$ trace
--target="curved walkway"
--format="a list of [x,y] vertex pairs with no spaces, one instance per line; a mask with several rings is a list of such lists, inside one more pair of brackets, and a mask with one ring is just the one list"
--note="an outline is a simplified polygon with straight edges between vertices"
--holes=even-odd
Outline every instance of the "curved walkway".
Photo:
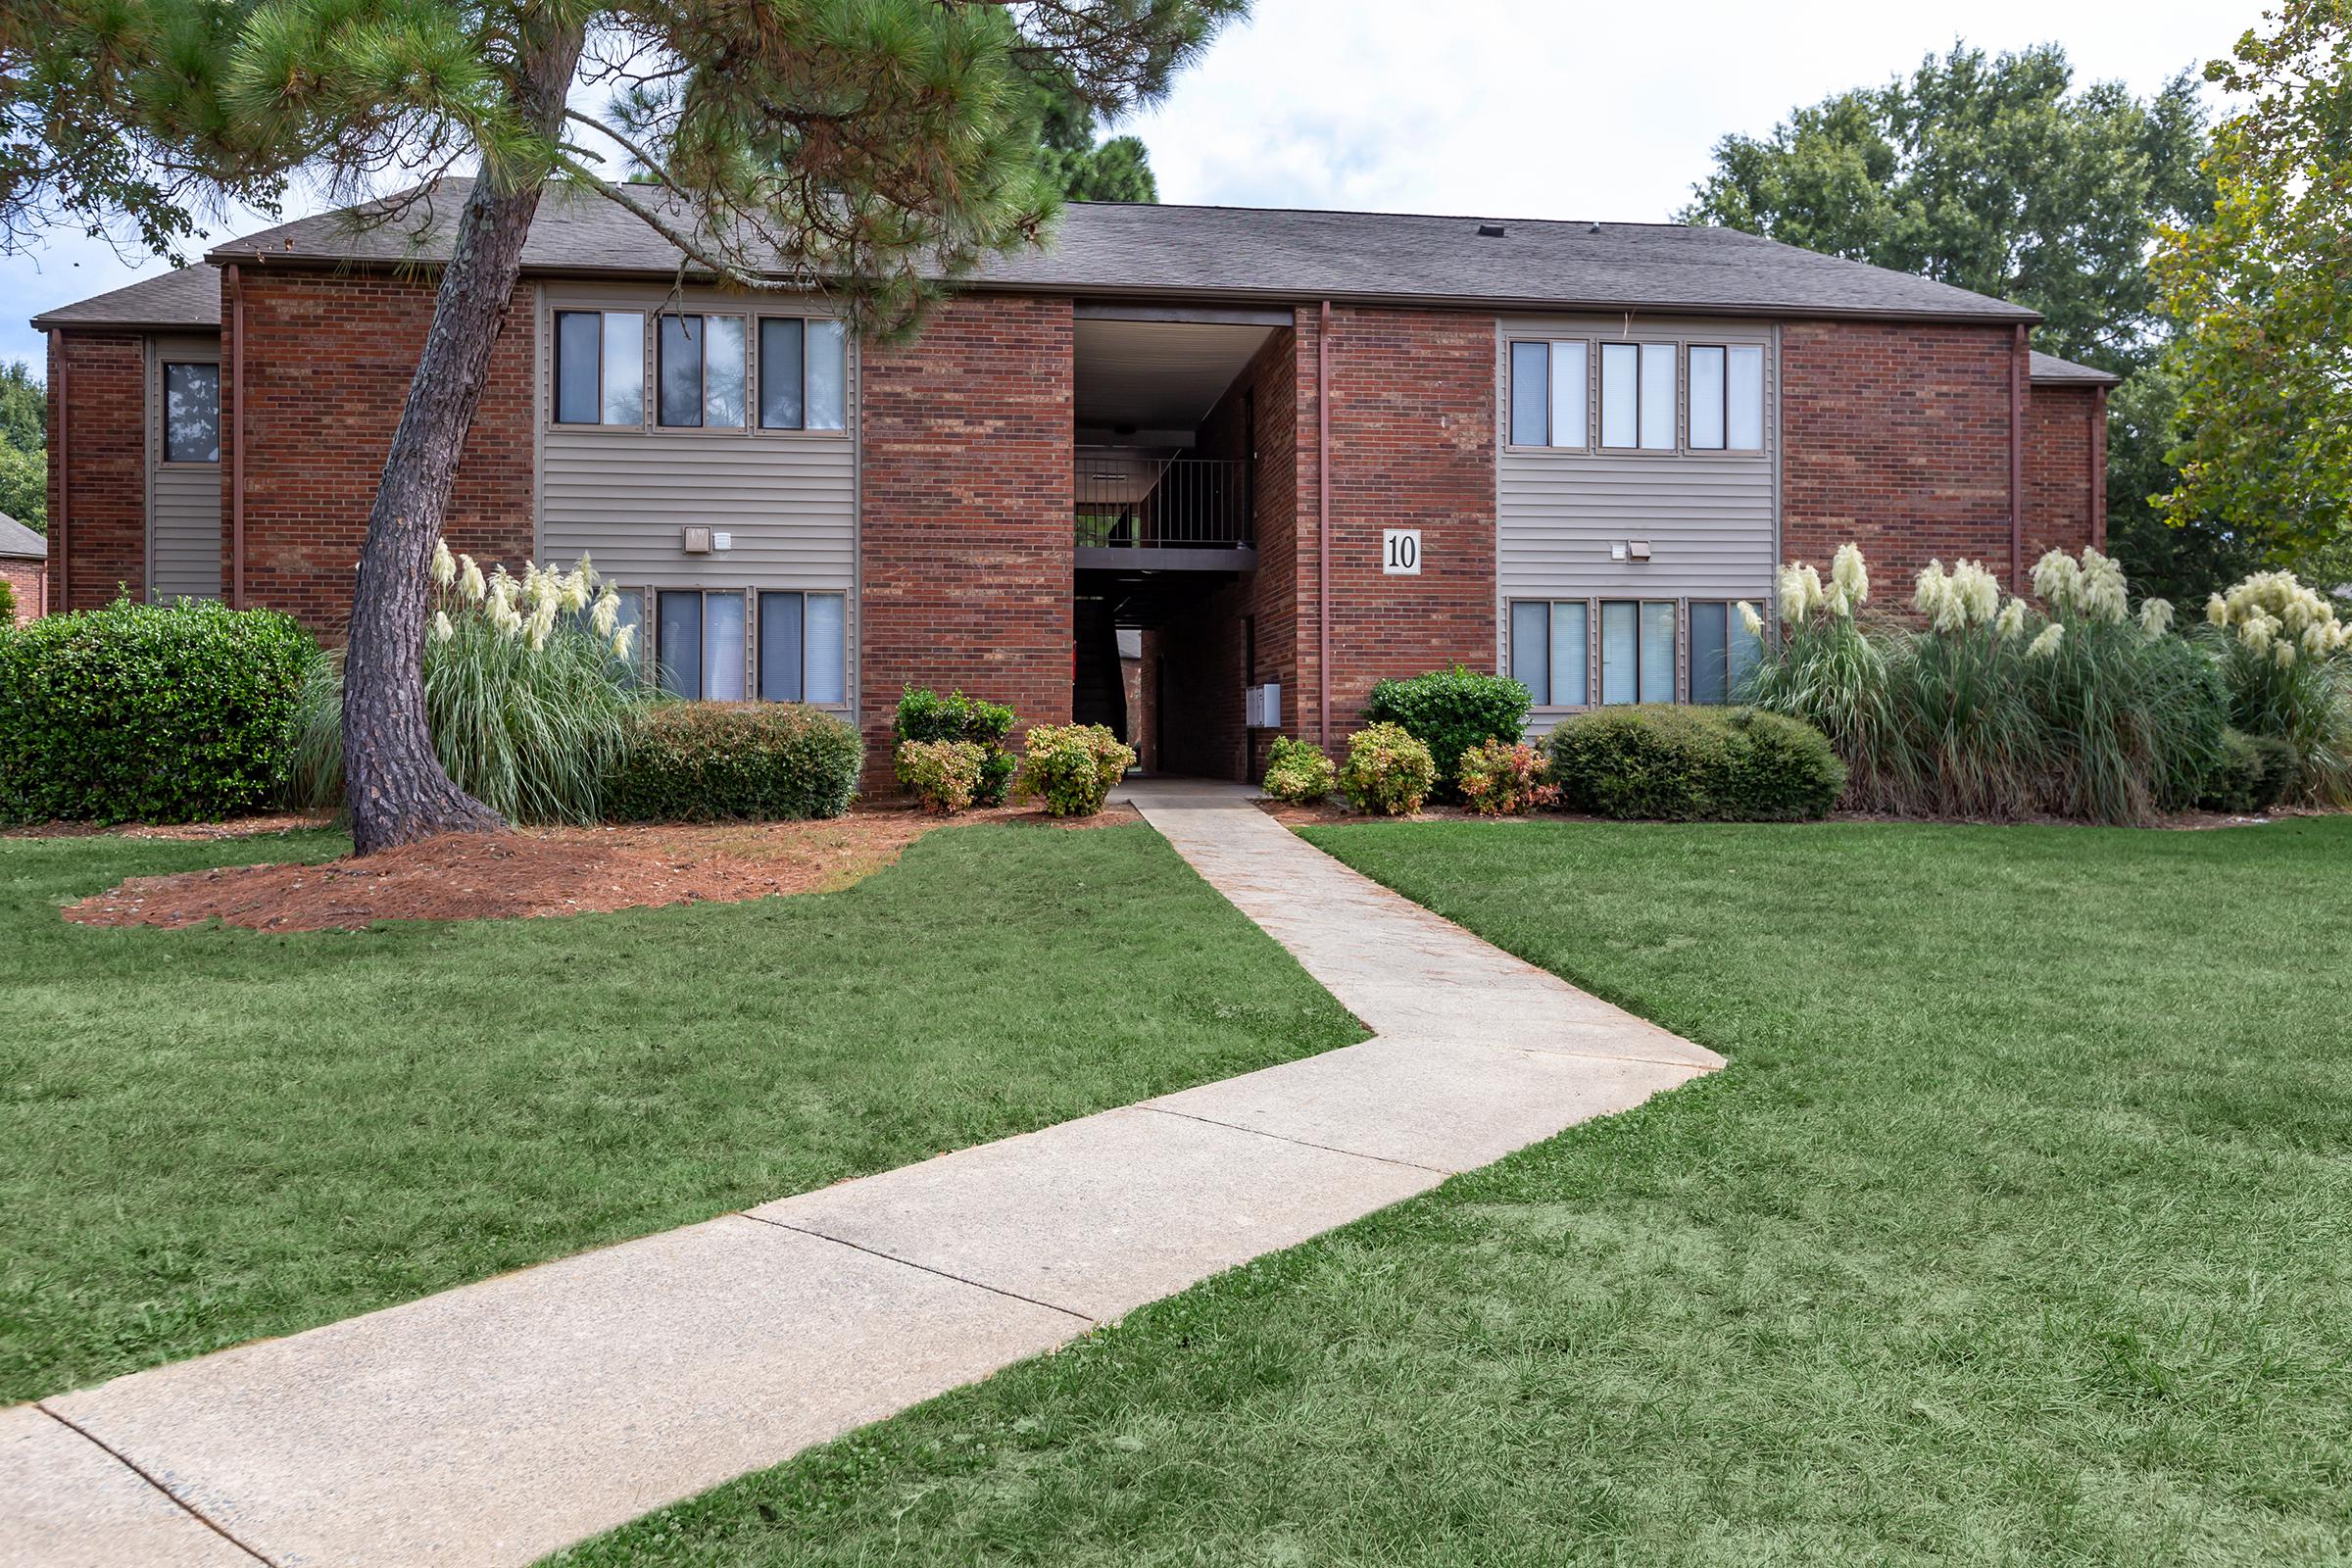
[[138,1373],[0,1413],[0,1565],[517,1564],[981,1377],[1224,1269],[1322,1233],[1590,1117],[1626,1108],[1722,1063],[1715,1054],[1595,1000],[1345,868],[1256,809],[1242,787],[1153,782],[1124,793],[1203,877],[1284,945],[1377,1035],[1364,1043],[510,1275],[297,1335]]

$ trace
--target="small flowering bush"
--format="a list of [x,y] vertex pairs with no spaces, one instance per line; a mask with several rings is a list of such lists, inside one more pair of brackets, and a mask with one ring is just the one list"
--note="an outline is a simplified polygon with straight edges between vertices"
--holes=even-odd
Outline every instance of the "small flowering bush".
[[2299,761],[2293,796],[2352,806],[2352,635],[2332,602],[2305,586],[2290,572],[2275,571],[2252,574],[2208,600],[2204,640],[2221,666],[2229,697],[2230,722],[2249,735],[2278,738],[2293,747]]
[[1323,801],[1334,789],[1338,770],[1324,750],[1305,741],[1285,736],[1275,738],[1261,788],[1270,799],[1299,805],[1311,805]]
[[972,806],[979,785],[985,754],[979,745],[965,741],[903,741],[896,756],[897,776],[920,801],[926,810],[941,814],[956,814]]
[[1371,689],[1363,714],[1368,723],[1395,723],[1428,747],[1442,786],[1451,787],[1462,753],[1490,736],[1521,734],[1533,701],[1527,688],[1515,680],[1456,666],[1408,678],[1381,680]]
[[1356,809],[1384,815],[1408,815],[1418,812],[1436,780],[1437,773],[1430,747],[1396,723],[1376,723],[1349,736],[1348,759],[1339,775],[1340,787]]
[[[457,784],[513,821],[588,823],[601,817],[605,783],[625,761],[633,714],[653,696],[641,683],[632,661],[634,627],[618,625],[618,593],[598,577],[586,557],[564,572],[526,563],[519,578],[494,563],[488,570],[437,540],[431,560],[434,603],[424,641],[422,664],[427,726],[443,765]],[[295,761],[289,792],[296,804],[327,808],[342,804],[341,655],[321,654],[306,675],[295,725]]]
[[944,696],[931,690],[908,687],[904,689],[894,719],[894,741],[964,741],[979,747],[983,754],[974,803],[987,808],[1002,805],[1007,798],[1017,761],[1006,747],[1006,738],[1017,721],[1012,708],[988,702],[956,691]]
[[1457,790],[1468,810],[1481,815],[1518,814],[1556,804],[1560,794],[1557,787],[1548,781],[1548,762],[1534,744],[1489,739],[1463,753],[1457,771]]
[[1058,816],[1088,816],[1100,811],[1112,789],[1136,761],[1138,756],[1103,725],[1033,726],[1030,728],[1013,789],[1017,798],[1038,800],[1049,814]]

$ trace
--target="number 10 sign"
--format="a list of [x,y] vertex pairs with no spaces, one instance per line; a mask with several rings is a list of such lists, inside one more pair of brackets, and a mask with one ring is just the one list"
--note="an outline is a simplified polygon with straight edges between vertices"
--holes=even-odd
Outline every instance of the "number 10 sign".
[[1417,529],[1385,529],[1384,534],[1383,574],[1400,574],[1417,575],[1421,573],[1421,531]]

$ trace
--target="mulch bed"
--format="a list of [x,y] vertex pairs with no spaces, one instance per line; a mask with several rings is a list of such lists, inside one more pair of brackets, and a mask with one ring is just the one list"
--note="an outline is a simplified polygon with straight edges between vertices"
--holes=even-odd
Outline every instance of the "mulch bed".
[[[357,929],[384,919],[451,920],[546,916],[839,890],[890,863],[912,842],[938,827],[979,821],[1088,829],[1140,820],[1130,808],[1117,807],[1091,818],[1064,821],[1015,807],[979,810],[947,819],[891,802],[826,820],[782,823],[523,829],[502,834],[450,834],[364,858],[347,858],[318,864],[261,864],[136,878],[64,909],[66,920],[85,925],[180,927],[212,921],[269,931]],[[150,830],[148,836],[229,836]]]

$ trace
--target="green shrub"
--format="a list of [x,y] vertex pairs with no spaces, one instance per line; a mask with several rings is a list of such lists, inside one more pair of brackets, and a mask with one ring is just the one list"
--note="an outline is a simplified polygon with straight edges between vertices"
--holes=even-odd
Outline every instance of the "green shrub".
[[1442,780],[1449,790],[1457,773],[1460,757],[1468,749],[1490,738],[1517,739],[1523,732],[1532,702],[1528,689],[1513,679],[1476,672],[1460,665],[1405,679],[1383,680],[1372,687],[1363,715],[1369,724],[1396,723],[1426,746]]
[[1397,724],[1384,721],[1350,735],[1348,759],[1339,775],[1340,787],[1356,809],[1387,815],[1403,815],[1417,813],[1435,783],[1436,769],[1430,747]]
[[1336,785],[1336,767],[1327,754],[1319,747],[1298,739],[1280,735],[1274,740],[1261,787],[1268,798],[1297,805],[1312,805],[1325,799]]
[[[1013,709],[953,692],[944,697],[934,691],[909,687],[904,689],[894,722],[894,743],[951,741],[967,742],[980,748],[983,755],[973,803],[987,808],[1004,803],[1018,764],[1004,743],[1017,721]],[[912,787],[903,776],[900,783]]]
[[18,610],[18,604],[13,585],[4,578],[0,578],[0,631],[4,631],[14,626]]
[[1769,821],[1811,820],[1828,814],[1846,785],[1846,771],[1826,737],[1810,725],[1752,708],[1656,707],[1608,708],[1564,720],[1553,730],[1545,750],[1566,809],[1624,819]]
[[1524,741],[1487,740],[1463,753],[1457,772],[1457,793],[1472,812],[1485,815],[1515,814],[1557,804],[1558,787],[1548,781],[1548,763],[1540,749]]
[[1021,798],[1040,800],[1048,813],[1056,816],[1091,815],[1101,810],[1111,790],[1137,760],[1136,754],[1103,725],[1033,726],[1027,735],[1014,792]]
[[290,732],[297,697],[317,645],[292,618],[270,611],[232,611],[216,602],[184,601],[165,608],[121,601],[105,609],[49,616],[0,634],[0,818],[182,821],[216,819],[274,805],[283,790],[291,756]]
[[839,816],[849,808],[862,760],[862,745],[855,729],[838,717],[794,704],[662,702],[642,705],[629,713],[621,758],[604,783],[601,808],[605,819],[618,821],[788,820]]
[[977,743],[957,740],[911,740],[901,743],[896,754],[896,772],[903,785],[917,796],[926,810],[941,814],[954,814],[971,807],[981,780],[986,754]]
[[2226,732],[2222,758],[2197,804],[2207,809],[2243,814],[2261,813],[2270,809],[2297,789],[2301,773],[2300,760],[2290,742],[2277,736],[2251,736],[2233,728]]

